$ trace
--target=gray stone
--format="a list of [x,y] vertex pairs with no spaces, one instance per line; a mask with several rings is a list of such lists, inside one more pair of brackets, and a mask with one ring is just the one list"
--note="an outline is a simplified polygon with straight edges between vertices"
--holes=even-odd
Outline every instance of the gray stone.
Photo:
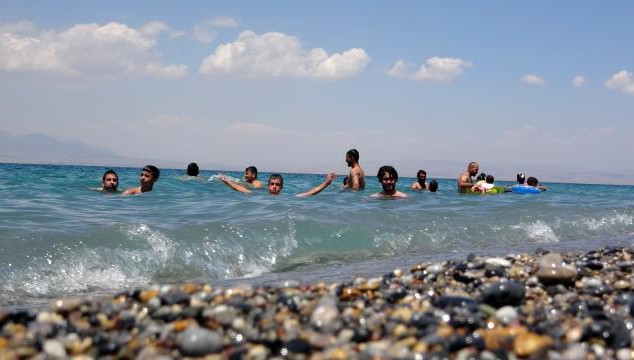
[[223,348],[223,338],[217,333],[204,328],[194,327],[190,327],[184,332],[179,339],[179,347],[180,353],[184,356],[203,356],[209,354],[220,352]]

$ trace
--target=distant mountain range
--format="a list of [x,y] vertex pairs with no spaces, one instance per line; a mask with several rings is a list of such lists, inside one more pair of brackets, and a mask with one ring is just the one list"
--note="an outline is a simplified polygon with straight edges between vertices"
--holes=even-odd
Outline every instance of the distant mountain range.
[[[150,162],[164,168],[185,168],[187,161],[156,159],[140,159],[121,156],[110,150],[91,146],[76,140],[70,141],[61,141],[49,135],[39,134],[16,135],[0,130],[0,162],[21,163],[64,164],[116,166],[142,166]],[[621,172],[597,169],[582,169],[573,167],[554,165],[534,165],[519,167],[515,165],[488,163],[482,159],[481,170],[494,175],[496,179],[513,181],[516,173],[521,171],[530,176],[536,176],[542,182],[560,182],[606,184],[634,185],[634,173],[625,169]],[[465,170],[467,164],[457,161],[398,159],[393,163],[402,177],[413,177],[420,166],[427,171],[429,179],[456,178]],[[326,164],[316,161],[309,165],[304,164],[282,166],[274,171],[293,172],[324,173],[333,167],[333,164]],[[234,164],[228,164],[201,162],[200,167],[206,169],[228,169],[239,170],[243,168]],[[374,170],[382,165],[366,158],[360,163],[366,170],[366,177],[373,177]],[[335,164],[339,167],[346,166],[341,164]],[[265,171],[272,169],[259,169]]]

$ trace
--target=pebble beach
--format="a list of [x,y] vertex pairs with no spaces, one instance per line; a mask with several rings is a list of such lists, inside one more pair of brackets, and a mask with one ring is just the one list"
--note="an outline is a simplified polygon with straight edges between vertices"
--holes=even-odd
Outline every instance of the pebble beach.
[[0,359],[55,359],[59,358],[86,359],[106,358],[143,359],[202,357],[210,359],[522,359],[630,359],[634,357],[632,342],[634,323],[634,249],[627,247],[610,247],[583,253],[556,253],[540,249],[531,254],[512,254],[502,257],[488,257],[472,254],[463,259],[421,263],[410,268],[399,269],[373,278],[350,278],[338,283],[301,284],[290,281],[280,286],[259,286],[217,287],[212,284],[192,283],[127,290],[111,296],[56,299],[45,309],[13,308],[0,311]]

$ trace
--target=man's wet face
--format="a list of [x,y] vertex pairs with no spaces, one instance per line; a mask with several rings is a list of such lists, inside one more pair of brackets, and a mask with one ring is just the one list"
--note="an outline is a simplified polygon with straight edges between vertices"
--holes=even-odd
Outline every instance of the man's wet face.
[[142,189],[151,189],[155,181],[154,176],[151,171],[143,170],[141,174],[141,176],[140,180]]
[[472,166],[470,167],[469,168],[469,172],[471,176],[473,176],[477,175],[479,171],[479,167],[477,166]]
[[352,155],[347,154],[345,158],[345,161],[349,167],[350,166],[353,164],[354,160],[352,156]]
[[111,174],[107,174],[102,184],[103,186],[103,190],[109,192],[114,192],[117,190],[118,184],[118,180],[117,175],[109,173]]
[[419,184],[424,184],[426,180],[426,174],[420,174],[417,176]]
[[389,173],[385,172],[379,179],[381,183],[384,192],[394,192],[395,190],[395,186],[397,179],[389,174]]
[[270,194],[278,195],[281,192],[282,188],[282,180],[279,178],[271,178],[269,181],[268,185],[268,189]]
[[247,183],[249,183],[253,182],[256,178],[255,173],[251,171],[245,171],[244,178]]

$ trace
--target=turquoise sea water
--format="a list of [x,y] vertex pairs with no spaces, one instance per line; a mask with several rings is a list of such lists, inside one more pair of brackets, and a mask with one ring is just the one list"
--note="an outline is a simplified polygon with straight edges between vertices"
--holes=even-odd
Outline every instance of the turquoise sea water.
[[[340,192],[341,177],[321,194],[310,198],[298,198],[293,195],[307,190],[323,181],[324,175],[284,174],[284,190],[281,196],[270,196],[264,190],[249,194],[236,193],[215,179],[219,171],[203,171],[201,180],[185,180],[182,170],[164,169],[152,192],[136,196],[104,194],[90,189],[100,186],[103,167],[0,164],[0,306],[17,306],[47,301],[54,297],[113,292],[151,284],[205,281],[226,285],[243,282],[324,281],[349,280],[358,275],[377,275],[398,267],[405,268],[420,261],[463,257],[470,253],[485,255],[530,252],[539,247],[557,250],[584,250],[613,245],[631,245],[634,241],[634,187],[551,183],[547,192],[535,195],[504,194],[486,196],[457,194],[454,179],[440,179],[438,193],[406,191],[414,178],[401,178],[396,186],[410,196],[404,200],[379,200],[368,197],[381,188],[374,178],[368,177],[366,192]],[[138,185],[139,168],[116,168],[122,189]],[[242,172],[227,172],[232,177],[241,178]],[[261,173],[259,178],[265,181],[269,174]]]

